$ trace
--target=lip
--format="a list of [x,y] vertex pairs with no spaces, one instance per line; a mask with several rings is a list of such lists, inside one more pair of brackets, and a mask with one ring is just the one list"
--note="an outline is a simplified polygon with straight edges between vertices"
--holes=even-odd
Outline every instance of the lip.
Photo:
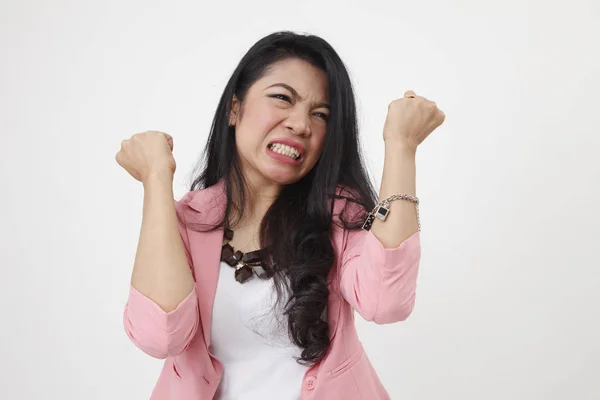
[[305,153],[305,149],[300,143],[290,139],[282,138],[278,138],[280,139],[275,139],[270,142],[268,146],[277,143],[283,144],[294,148],[300,153],[300,157],[299,157],[298,161],[303,159]]
[[274,151],[267,147],[266,150],[266,154],[276,160],[285,164],[288,164],[292,166],[298,167],[302,165],[303,158],[302,157],[297,160],[294,160],[282,154],[280,154]]

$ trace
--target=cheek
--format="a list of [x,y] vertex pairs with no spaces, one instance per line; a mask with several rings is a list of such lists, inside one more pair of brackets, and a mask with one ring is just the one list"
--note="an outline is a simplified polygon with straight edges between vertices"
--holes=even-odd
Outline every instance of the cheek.
[[325,143],[325,133],[323,132],[313,137],[313,142],[311,146],[315,151],[313,152],[316,159],[319,157],[321,153]]
[[255,151],[259,147],[261,147],[265,137],[264,130],[265,127],[258,125],[254,123],[250,123],[246,125],[239,127],[236,131],[236,143],[238,150],[243,153],[248,154]]
[[319,137],[313,136],[310,147],[311,149],[309,156],[306,159],[306,167],[310,170],[313,168],[321,156],[325,141],[325,136],[323,135]]
[[242,124],[236,137],[236,141],[245,146],[254,147],[262,147],[267,137],[271,131],[277,124],[277,120],[272,114],[259,109],[252,110],[247,110]]
[[251,145],[251,141],[249,141],[249,136],[243,129],[239,128],[237,128],[235,134],[236,147],[238,151],[238,152],[242,154],[246,154],[248,150]]

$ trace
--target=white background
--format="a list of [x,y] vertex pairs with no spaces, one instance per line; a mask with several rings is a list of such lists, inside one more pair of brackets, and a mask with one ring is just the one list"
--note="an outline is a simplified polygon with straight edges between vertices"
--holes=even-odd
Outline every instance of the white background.
[[416,308],[407,322],[383,326],[357,320],[359,334],[378,373],[393,399],[545,399],[600,399],[600,255],[599,71],[600,6],[597,1],[347,1],[160,2],[156,1],[3,1],[0,7],[0,258],[1,274],[0,399],[148,399],[162,365],[128,342],[121,321],[141,221],[142,187],[113,161],[123,139],[143,130],[162,130],[174,135],[178,167],[175,178],[176,198],[186,193],[190,173],[203,148],[217,102],[230,73],[247,49],[264,35],[282,29],[314,33],[330,42],[348,65],[357,92],[363,143],[374,180],[378,185],[383,163],[381,131],[389,102],[409,89],[436,101],[448,119],[418,150],[418,194],[421,200],[423,253]]

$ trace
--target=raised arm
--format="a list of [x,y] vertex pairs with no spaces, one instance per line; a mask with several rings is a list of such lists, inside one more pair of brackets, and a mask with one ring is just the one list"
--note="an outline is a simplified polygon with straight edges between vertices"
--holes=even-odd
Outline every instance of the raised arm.
[[[342,295],[365,319],[379,323],[391,323],[406,319],[412,311],[415,299],[417,275],[421,256],[420,235],[418,231],[417,216],[415,205],[408,201],[398,200],[391,203],[390,212],[385,221],[375,219],[370,231],[354,231],[345,233],[342,263],[340,270],[340,286]],[[416,196],[415,156],[417,147],[433,130],[443,123],[445,116],[437,107],[436,103],[419,96],[411,91],[407,91],[404,98],[395,100],[390,104],[384,129],[385,151],[384,167],[379,197],[379,201],[395,194],[405,194]]]
[[170,136],[159,132],[148,132],[136,135],[123,143],[121,151],[117,155],[117,161],[135,178],[143,182],[144,188],[144,197],[142,225],[131,280],[129,296],[124,312],[123,319],[125,330],[130,339],[145,352],[153,357],[162,358],[181,353],[190,342],[196,331],[199,323],[198,306],[192,270],[192,263],[189,252],[189,243],[185,226],[178,221],[176,211],[177,202],[173,201],[173,168],[167,155],[171,155]]
[[190,293],[194,287],[193,279],[188,250],[183,242],[187,239],[187,233],[178,221],[173,200],[172,178],[166,174],[155,174],[148,177],[144,183],[144,200],[142,224],[131,280],[132,287],[152,300],[165,312],[173,311]]

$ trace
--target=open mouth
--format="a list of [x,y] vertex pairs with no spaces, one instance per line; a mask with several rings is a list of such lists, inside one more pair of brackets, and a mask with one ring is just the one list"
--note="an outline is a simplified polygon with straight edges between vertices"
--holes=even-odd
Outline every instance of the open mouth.
[[293,160],[297,160],[301,158],[301,156],[300,152],[296,149],[290,146],[280,143],[269,144],[268,148],[272,151],[279,154],[286,156]]

